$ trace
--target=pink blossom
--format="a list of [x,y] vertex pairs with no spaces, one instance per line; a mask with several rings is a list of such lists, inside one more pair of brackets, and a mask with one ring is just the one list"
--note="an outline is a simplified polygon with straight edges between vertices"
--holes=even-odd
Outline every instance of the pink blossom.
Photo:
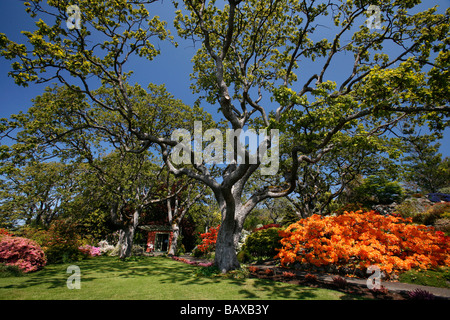
[[82,252],[88,255],[93,257],[96,256],[100,256],[101,254],[100,247],[96,247],[89,245],[85,245],[78,248],[81,252]]
[[40,246],[35,242],[29,239],[18,237],[4,236],[0,241],[0,263],[4,263],[7,265],[14,265],[19,267],[22,271],[27,272],[35,271],[43,267],[46,263],[46,258],[44,253]]

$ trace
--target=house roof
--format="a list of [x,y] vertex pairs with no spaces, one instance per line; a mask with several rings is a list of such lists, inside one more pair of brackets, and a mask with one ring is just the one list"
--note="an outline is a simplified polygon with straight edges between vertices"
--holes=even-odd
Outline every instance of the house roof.
[[144,226],[139,226],[140,229],[147,231],[171,231],[171,226],[169,225],[142,225]]

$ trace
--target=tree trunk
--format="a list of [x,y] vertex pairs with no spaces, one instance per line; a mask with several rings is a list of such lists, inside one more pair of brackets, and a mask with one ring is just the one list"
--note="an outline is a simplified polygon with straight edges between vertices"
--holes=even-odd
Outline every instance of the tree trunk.
[[223,220],[219,230],[216,243],[215,260],[215,264],[222,273],[225,273],[231,270],[240,268],[240,264],[237,258],[236,251],[236,246],[239,239],[241,228],[239,228],[239,225],[235,218],[234,212],[230,212],[230,208],[225,209],[227,212]]
[[119,240],[119,257],[120,259],[124,259],[131,256],[132,247],[133,243],[134,231],[132,228],[126,227],[121,230],[120,229]]
[[124,259],[131,256],[134,236],[136,228],[138,223],[139,215],[139,210],[135,210],[131,219],[125,225],[120,231],[119,240],[119,258]]
[[172,224],[172,237],[169,248],[168,253],[169,257],[171,255],[176,255],[177,250],[178,246],[178,240],[180,233],[179,223],[177,222],[173,223]]

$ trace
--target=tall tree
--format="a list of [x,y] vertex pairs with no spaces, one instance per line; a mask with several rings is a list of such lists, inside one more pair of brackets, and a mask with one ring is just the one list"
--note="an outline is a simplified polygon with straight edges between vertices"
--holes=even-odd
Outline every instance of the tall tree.
[[405,143],[405,147],[407,155],[402,158],[402,162],[404,170],[403,174],[403,178],[406,183],[413,191],[430,192],[438,192],[439,189],[450,186],[450,158],[442,158],[442,154],[438,152],[441,143],[435,142],[437,137],[430,135],[420,135],[415,132],[410,132],[404,139]]
[[[236,148],[220,179],[216,179],[205,164],[197,161],[195,151],[191,150],[191,166],[180,166],[173,162],[169,152],[180,143],[147,128],[141,129],[138,113],[126,87],[127,74],[124,70],[125,63],[135,53],[151,60],[158,52],[149,40],[153,37],[167,38],[166,26],[156,18],[150,18],[143,1],[108,1],[102,2],[80,1],[79,6],[83,15],[83,25],[69,32],[61,25],[67,17],[65,3],[49,1],[50,9],[43,9],[36,0],[29,4],[31,14],[53,11],[55,19],[53,27],[39,19],[36,32],[25,32],[32,50],[11,41],[4,35],[0,35],[1,55],[14,61],[10,73],[18,84],[58,80],[72,90],[83,93],[98,106],[124,119],[127,131],[141,143],[127,146],[127,141],[120,140],[129,151],[139,152],[158,144],[168,168],[176,175],[186,175],[202,182],[212,190],[223,217],[216,245],[215,263],[223,272],[239,267],[235,249],[246,217],[258,203],[268,198],[283,197],[294,191],[298,180],[298,169],[302,163],[317,164],[329,152],[360,140],[370,140],[380,132],[393,127],[403,118],[411,122],[429,121],[433,129],[441,130],[446,126],[442,119],[449,113],[448,60],[449,9],[445,14],[437,14],[435,7],[416,13],[409,11],[419,2],[415,0],[402,1],[384,0],[378,1],[383,29],[370,30],[364,22],[372,13],[367,11],[371,1],[344,1],[286,0],[248,1],[230,0],[220,8],[214,1],[184,1],[184,9],[177,11],[175,24],[181,37],[201,44],[194,57],[193,88],[195,93],[202,93],[208,102],[216,104],[229,125],[238,134],[244,128],[278,129],[285,135],[292,137],[292,144],[279,148],[286,151],[282,156],[289,168],[283,175],[284,179],[278,187],[263,184],[249,197],[243,197],[247,181],[257,170],[265,167],[262,156],[257,157],[256,163],[238,162]],[[278,144],[275,133],[263,136],[259,143],[257,155],[277,155]],[[93,90],[92,75],[113,92],[114,104]],[[345,54],[353,58],[341,77],[329,72]],[[328,22],[335,26],[325,39],[319,27]],[[303,65],[313,67],[312,76],[301,73]],[[245,160],[251,158],[248,147],[241,154]],[[91,31],[100,36],[91,41]],[[89,114],[85,117],[94,123]]]
[[40,227],[46,227],[64,211],[64,207],[76,196],[79,191],[77,178],[80,172],[79,168],[61,163],[55,162],[43,162],[41,163],[31,163],[26,166],[18,167],[3,173],[0,185],[0,214],[1,218],[0,223],[5,227],[13,227],[24,223]]
[[[120,117],[94,105],[89,105],[83,94],[63,87],[47,88],[44,94],[34,99],[34,106],[25,113],[13,117],[8,127],[18,129],[16,136],[10,136],[17,142],[10,150],[10,158],[15,160],[15,149],[20,145],[20,154],[26,153],[30,159],[44,159],[55,156],[87,165],[88,173],[97,177],[96,186],[101,189],[101,193],[110,208],[112,221],[120,230],[120,245],[119,258],[127,258],[131,253],[134,235],[142,213],[149,205],[158,202],[164,202],[176,196],[186,186],[180,185],[175,189],[164,188],[162,183],[169,174],[152,153],[153,148],[144,148],[142,152],[127,152],[123,146],[136,149],[141,148],[140,141],[128,133],[127,128],[128,124]],[[141,119],[140,129],[156,132],[164,136],[169,136],[174,127],[181,127],[184,118],[188,118],[190,109],[177,100],[172,99],[163,86],[150,86],[150,94],[138,87],[127,87],[129,97],[135,101],[135,108]],[[102,87],[97,91],[112,107],[115,103],[113,91]],[[173,227],[177,227],[188,207],[181,209],[177,207]],[[171,120],[171,116],[183,113],[183,117]],[[114,151],[106,154],[111,147]],[[178,211],[183,212],[180,218]]]
[[[417,5],[416,1],[379,1],[382,14],[383,29],[372,31],[362,22],[367,16],[369,1],[343,1],[338,3],[329,1],[229,1],[221,9],[212,1],[184,1],[186,15],[179,9],[176,20],[179,36],[200,41],[201,46],[194,58],[194,87],[197,92],[205,92],[204,96],[209,102],[218,104],[224,116],[235,130],[244,128],[254,116],[261,127],[276,128],[292,138],[292,143],[286,147],[290,170],[285,175],[285,185],[279,189],[264,185],[243,204],[241,197],[244,185],[261,163],[231,165],[229,173],[220,185],[201,177],[213,189],[222,210],[223,218],[216,246],[216,263],[222,271],[238,267],[234,252],[234,247],[246,216],[257,203],[269,197],[283,197],[295,190],[300,165],[319,163],[331,150],[343,149],[359,140],[369,141],[407,117],[413,122],[418,113],[426,119],[435,121],[435,128],[443,128],[442,118],[449,112],[448,99],[449,87],[444,85],[448,79],[448,52],[444,47],[448,44],[449,14],[436,14],[436,7],[412,15],[407,11]],[[346,52],[355,57],[341,77],[333,76],[330,70]],[[320,30],[320,25],[328,22],[335,26],[331,38],[316,37]],[[302,73],[302,66],[311,65],[317,70],[309,76]],[[389,42],[396,47],[389,53],[383,49]],[[270,137],[261,144],[265,147],[270,146]]]

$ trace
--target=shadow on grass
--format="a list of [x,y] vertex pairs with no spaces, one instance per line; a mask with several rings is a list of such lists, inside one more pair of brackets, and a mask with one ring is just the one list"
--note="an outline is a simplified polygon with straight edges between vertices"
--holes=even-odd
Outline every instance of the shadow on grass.
[[0,279],[0,289],[20,289],[38,286],[42,286],[48,289],[66,287],[67,280],[73,273],[67,273],[68,266],[75,265],[80,267],[81,275],[81,281],[84,283],[98,279],[107,278],[115,279],[120,278],[133,278],[153,276],[161,277],[169,276],[174,281],[182,281],[189,277],[193,272],[192,266],[174,265],[174,262],[166,258],[156,257],[145,257],[134,259],[127,261],[122,261],[115,257],[97,257],[90,259],[63,264],[59,264],[47,265],[41,270],[18,277],[8,277]]
[[197,267],[187,265],[180,262],[175,262],[181,266],[172,266],[167,268],[168,271],[160,274],[165,278],[160,281],[163,283],[176,283],[180,285],[209,285],[214,281],[228,282],[238,287],[246,287],[250,286],[250,288],[242,288],[237,292],[246,299],[257,299],[261,297],[257,294],[263,292],[266,299],[289,299],[293,300],[316,299],[323,299],[325,291],[330,294],[325,298],[332,298],[339,296],[340,300],[355,300],[361,298],[355,295],[334,291],[330,289],[324,289],[292,284],[292,285],[267,279],[262,279],[252,278],[250,284],[246,279],[230,278],[224,278],[220,276],[212,277],[204,277],[192,276]]
[[[236,288],[240,298],[249,299],[257,299],[263,296],[269,299],[322,299],[324,292],[319,289],[295,285],[290,285],[266,279],[241,279],[217,277],[198,277],[193,274],[198,267],[189,265],[162,257],[144,257],[126,261],[122,261],[114,257],[98,257],[69,264],[52,265],[46,266],[43,270],[17,278],[0,282],[0,289],[24,289],[38,286],[43,289],[66,288],[67,280],[71,274],[66,272],[68,265],[76,265],[80,267],[82,283],[105,279],[134,279],[154,277],[154,281],[160,284],[174,284],[182,286],[197,285],[210,285],[220,281],[224,284],[230,284]],[[355,296],[343,295],[340,299],[355,299]]]

